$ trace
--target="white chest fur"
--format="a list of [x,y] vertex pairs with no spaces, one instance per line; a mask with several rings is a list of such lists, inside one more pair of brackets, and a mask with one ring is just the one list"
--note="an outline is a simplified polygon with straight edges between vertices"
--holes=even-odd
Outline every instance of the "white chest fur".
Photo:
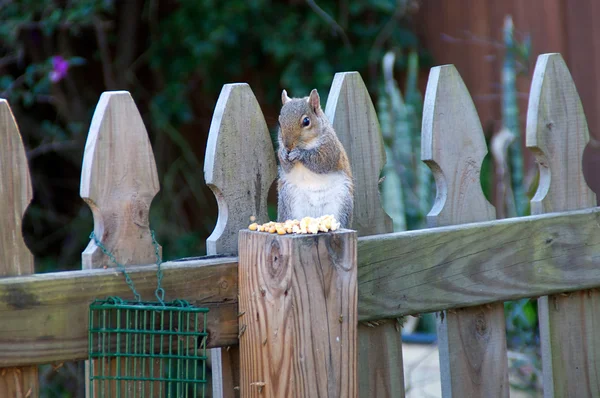
[[339,220],[343,200],[349,193],[349,180],[345,173],[340,171],[326,174],[319,174],[311,171],[303,165],[299,163],[283,176],[288,185],[289,192],[293,201],[291,208],[292,217],[296,219],[300,219],[307,216],[314,217],[319,217],[325,215],[333,215]]

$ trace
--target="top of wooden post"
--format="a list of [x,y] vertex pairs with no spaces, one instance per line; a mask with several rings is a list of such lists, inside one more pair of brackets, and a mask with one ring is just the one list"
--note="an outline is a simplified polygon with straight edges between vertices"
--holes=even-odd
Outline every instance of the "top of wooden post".
[[589,131],[581,102],[570,73],[561,55],[556,53],[539,55],[532,81],[527,118],[526,145],[534,154],[540,170],[540,178],[537,191],[531,202],[532,214],[582,209],[596,206],[596,196],[588,186],[584,178],[582,163],[584,150],[589,140]]
[[392,221],[381,206],[379,190],[379,184],[380,174],[386,162],[386,157],[380,128],[376,112],[363,80],[358,72],[343,72],[335,75],[328,97],[325,112],[345,149],[350,161],[354,182],[354,204],[353,227],[362,236],[392,232],[393,228]]
[[495,209],[486,199],[481,188],[480,175],[482,162],[487,153],[487,149],[480,121],[470,95],[461,77],[453,65],[445,65],[432,68],[429,77],[424,103],[422,134],[422,160],[426,162],[432,171],[436,182],[437,192],[435,202],[428,216],[428,225],[435,226],[457,224],[490,220],[495,218]]
[[[151,202],[159,190],[159,185],[155,161],[149,139],[140,114],[130,94],[124,91],[115,91],[102,93],[93,117],[85,148],[82,171],[80,195],[91,208],[94,218],[94,234],[119,262],[125,265],[134,264],[147,264],[156,262],[155,249],[152,243],[149,226],[149,213]],[[82,255],[83,268],[96,268],[113,265],[92,239]]]
[[32,188],[30,174],[26,155],[21,136],[7,100],[0,99],[0,275],[18,275],[34,273],[34,265],[33,256],[25,244],[22,233],[22,219],[27,208],[32,199]]
[[213,232],[207,241],[207,254],[238,254],[238,242],[237,238],[239,230],[249,226],[251,216],[255,216],[257,221],[263,223],[268,222],[267,199],[269,190],[277,175],[277,169],[274,151],[267,125],[259,105],[249,85],[245,83],[224,85],[215,108],[207,144],[204,169],[206,182],[216,196],[219,209],[217,224]]

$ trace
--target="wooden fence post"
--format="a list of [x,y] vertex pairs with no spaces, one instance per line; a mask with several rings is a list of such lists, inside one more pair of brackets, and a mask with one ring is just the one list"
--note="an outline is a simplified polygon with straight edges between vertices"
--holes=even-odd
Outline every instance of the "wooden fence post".
[[[527,146],[534,152],[540,171],[539,187],[531,203],[532,214],[537,214],[582,209],[596,206],[596,195],[590,190],[585,181],[582,168],[583,151],[589,140],[589,133],[582,105],[569,71],[560,54],[543,54],[538,57],[530,91],[526,136]],[[597,289],[539,298],[538,303],[542,352],[545,397],[585,397],[600,396],[599,358],[600,354],[600,293]],[[554,239],[550,236],[547,242],[550,246]],[[572,242],[576,251],[578,242]]]
[[[474,222],[495,220],[495,210],[483,195],[480,180],[481,164],[487,152],[486,144],[478,115],[467,89],[453,64],[431,68],[424,103],[422,135],[422,158],[432,170],[436,182],[437,194],[432,210],[428,215],[428,223],[431,227]],[[505,324],[503,302],[490,305],[441,312],[438,317],[438,332],[442,393],[443,397],[509,397],[509,391]]]
[[[149,225],[149,213],[151,202],[159,190],[159,185],[154,155],[141,117],[133,100],[127,91],[103,92],[95,110],[85,148],[85,152],[83,160],[80,195],[91,208],[94,219],[94,234],[106,248],[122,265],[149,264],[156,263],[155,248],[152,241]],[[92,239],[82,254],[82,269],[110,267],[115,266]],[[109,365],[109,372],[115,373],[117,361],[112,360]],[[110,383],[111,396],[116,396],[116,382]],[[89,369],[86,363],[86,376]],[[86,386],[90,378],[86,377]],[[89,394],[88,386],[85,394]],[[120,367],[125,368],[124,362]]]
[[[32,198],[32,189],[29,169],[26,155],[19,131],[8,103],[5,99],[0,99],[0,276],[34,274],[34,261],[33,256],[25,244],[22,233],[22,218]],[[21,398],[30,397],[37,397],[39,393],[38,366],[28,366],[16,368],[0,368],[0,396]],[[2,346],[1,351],[11,351],[11,346]],[[14,352],[15,356],[19,356],[19,352]],[[20,336],[13,336],[17,341]]]
[[[268,221],[267,206],[267,196],[270,188],[277,175],[275,156],[268,129],[259,105],[249,85],[244,83],[224,85],[216,105],[209,133],[205,159],[205,180],[215,195],[219,208],[219,213],[216,227],[207,241],[207,255],[221,254],[238,255],[238,232],[249,225],[251,215],[263,223]],[[239,385],[239,350],[237,345],[228,349],[216,348],[211,350],[213,398],[232,398],[239,395],[239,389],[233,389]]]
[[[332,124],[349,157],[355,184],[353,227],[360,236],[372,235],[393,232],[392,222],[381,206],[379,191],[379,182],[380,174],[386,160],[382,137],[377,116],[368,92],[361,77],[358,72],[336,73],[329,93],[325,112]],[[396,321],[380,321],[376,327],[369,327],[364,324],[358,325],[359,351],[359,397],[364,398],[404,397],[404,386],[401,333]]]
[[241,230],[239,238],[240,335],[241,367],[241,398],[254,397],[342,397],[354,398],[358,397],[356,367],[357,283],[356,232],[347,230],[310,236],[294,235],[279,235]]

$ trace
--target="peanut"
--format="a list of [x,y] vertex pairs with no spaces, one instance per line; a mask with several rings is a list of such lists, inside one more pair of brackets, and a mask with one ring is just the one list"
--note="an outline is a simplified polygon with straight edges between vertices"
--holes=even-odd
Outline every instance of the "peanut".
[[316,234],[320,232],[327,232],[339,229],[340,224],[333,215],[326,215],[318,218],[309,217],[305,217],[300,220],[287,220],[283,222],[276,222],[272,221],[262,224],[255,223],[250,224],[249,229],[253,231],[266,232],[274,234],[275,233],[281,235],[294,233],[295,234]]

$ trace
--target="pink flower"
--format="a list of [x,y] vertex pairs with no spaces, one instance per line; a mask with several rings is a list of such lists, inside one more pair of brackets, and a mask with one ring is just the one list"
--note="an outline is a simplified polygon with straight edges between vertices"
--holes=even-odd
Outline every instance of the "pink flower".
[[67,73],[69,66],[69,62],[61,56],[52,56],[52,70],[49,74],[50,80],[55,83],[59,81],[65,77]]

